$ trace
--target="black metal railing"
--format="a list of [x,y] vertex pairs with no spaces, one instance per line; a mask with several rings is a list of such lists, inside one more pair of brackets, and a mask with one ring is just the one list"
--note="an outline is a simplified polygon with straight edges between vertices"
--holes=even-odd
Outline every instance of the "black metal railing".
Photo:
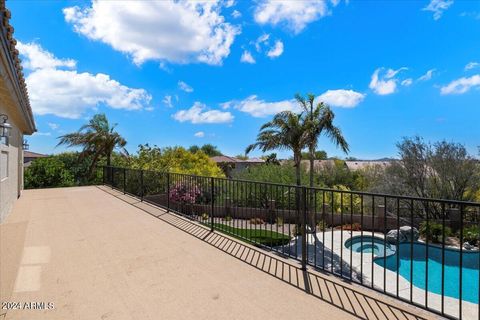
[[103,183],[142,200],[174,212],[209,227],[213,231],[222,232],[249,243],[300,261],[304,270],[308,265],[378,291],[449,318],[460,319],[480,319],[479,305],[480,281],[479,267],[480,263],[479,243],[480,203],[444,200],[319,188],[220,178],[112,167],[103,167]]

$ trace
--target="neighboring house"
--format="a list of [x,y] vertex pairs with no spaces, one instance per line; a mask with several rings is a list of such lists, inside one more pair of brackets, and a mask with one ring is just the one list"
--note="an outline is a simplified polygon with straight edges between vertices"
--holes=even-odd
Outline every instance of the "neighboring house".
[[217,156],[209,158],[216,163],[225,173],[227,177],[231,177],[235,173],[241,172],[251,166],[263,164],[266,162],[261,159],[256,158],[246,159],[245,160],[234,157],[225,156]]
[[345,161],[345,163],[348,169],[352,171],[355,171],[360,169],[364,169],[370,167],[379,167],[384,169],[391,165],[392,164],[392,160],[354,160],[350,161]]
[[[315,172],[332,168],[334,168],[336,164],[339,165],[343,165],[343,167],[351,171],[354,171],[371,167],[378,167],[384,169],[391,165],[393,161],[397,161],[392,159],[370,160],[340,160],[328,159],[326,160],[314,160],[314,170]],[[308,172],[310,168],[310,163],[308,159],[301,160],[301,166]],[[283,160],[279,162],[283,165],[293,162],[289,160]]]
[[[15,47],[16,41],[13,37],[13,27],[9,24],[10,12],[6,9],[4,0],[0,2],[0,81],[0,222],[3,222],[10,211],[14,202],[20,195],[23,188],[23,136],[33,134],[36,130],[35,125],[20,61],[18,51]],[[10,127],[10,134],[5,136],[3,128]]]
[[46,155],[29,151],[24,151],[23,155],[24,157],[23,163],[25,168],[29,166],[35,159],[40,158],[49,157]]
[[[330,168],[334,168],[335,166],[335,161],[337,161],[332,159],[328,159],[326,160],[314,160],[314,172]],[[301,160],[301,165],[308,173],[310,170],[310,160]]]

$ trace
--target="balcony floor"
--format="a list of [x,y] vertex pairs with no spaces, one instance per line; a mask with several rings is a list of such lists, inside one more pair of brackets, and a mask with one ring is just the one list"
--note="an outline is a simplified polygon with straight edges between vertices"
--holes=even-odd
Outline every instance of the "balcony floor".
[[348,319],[353,318],[376,319],[399,319],[438,318],[418,309],[363,288],[314,271],[302,272],[296,261],[285,259],[217,233],[213,233],[199,225],[104,187],[91,187],[26,190],[4,223],[0,225],[0,301],[18,302],[25,309],[25,302],[54,303],[54,310],[0,310],[0,319],[143,319]]

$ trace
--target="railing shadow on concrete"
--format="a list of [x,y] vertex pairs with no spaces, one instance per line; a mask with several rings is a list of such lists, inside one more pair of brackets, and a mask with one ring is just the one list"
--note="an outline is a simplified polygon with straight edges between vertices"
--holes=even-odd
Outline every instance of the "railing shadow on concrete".
[[285,283],[336,307],[353,316],[363,319],[427,319],[423,310],[418,309],[417,314],[409,311],[396,301],[390,302],[388,297],[382,299],[376,298],[377,294],[369,289],[355,287],[347,280],[334,278],[317,270],[303,270],[297,261],[287,262],[285,257],[276,257],[275,253],[256,248],[240,241],[218,232],[213,232],[208,228],[202,225],[138,199],[107,187],[99,186],[98,188],[168,224],[205,242],[239,260]]

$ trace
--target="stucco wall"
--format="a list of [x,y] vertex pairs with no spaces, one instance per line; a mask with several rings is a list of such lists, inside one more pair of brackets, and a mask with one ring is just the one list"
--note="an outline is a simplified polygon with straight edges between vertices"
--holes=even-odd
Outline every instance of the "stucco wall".
[[[8,215],[12,208],[13,204],[19,195],[20,191],[23,187],[23,152],[22,150],[23,136],[15,123],[9,119],[9,123],[13,125],[12,133],[9,139],[8,146],[3,139],[0,143],[0,223],[3,222]],[[0,113],[5,113],[1,107],[0,109]]]

